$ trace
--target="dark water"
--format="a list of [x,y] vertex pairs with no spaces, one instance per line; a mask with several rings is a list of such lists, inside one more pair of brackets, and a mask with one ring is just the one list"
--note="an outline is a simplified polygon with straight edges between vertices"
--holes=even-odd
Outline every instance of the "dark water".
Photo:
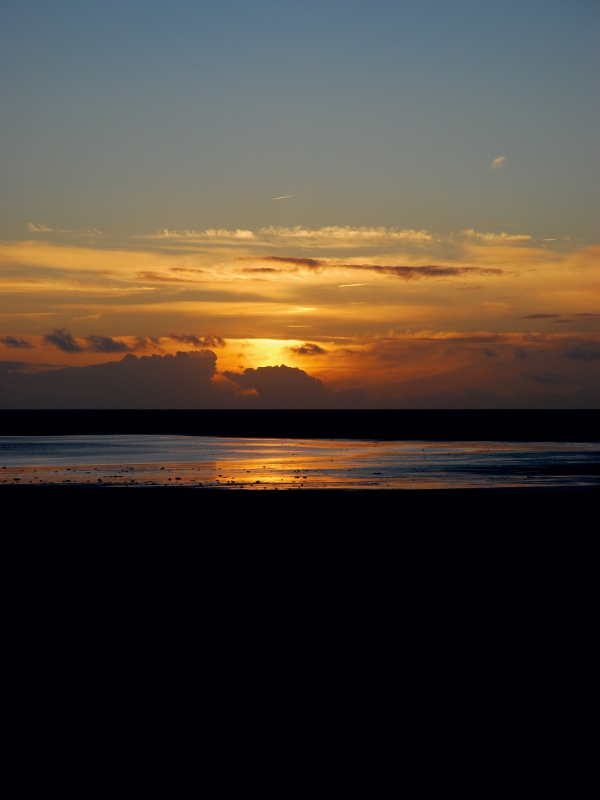
[[394,442],[262,439],[147,435],[31,437],[0,437],[0,483],[100,483],[110,485],[163,485],[262,488],[457,488],[538,486],[561,487],[600,486],[600,446],[595,444],[476,442]]

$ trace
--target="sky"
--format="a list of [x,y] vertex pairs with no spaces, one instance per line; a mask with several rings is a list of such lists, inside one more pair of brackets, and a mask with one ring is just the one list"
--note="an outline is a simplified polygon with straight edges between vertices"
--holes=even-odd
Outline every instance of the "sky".
[[[153,374],[145,396],[148,404],[416,407],[598,407],[600,403],[600,48],[600,5],[594,0],[485,0],[268,2],[264,0],[87,2],[0,2],[0,374],[0,406],[93,405],[92,365],[105,366],[115,378],[105,404],[133,403],[136,368]],[[157,388],[171,368],[180,376],[170,402]]]

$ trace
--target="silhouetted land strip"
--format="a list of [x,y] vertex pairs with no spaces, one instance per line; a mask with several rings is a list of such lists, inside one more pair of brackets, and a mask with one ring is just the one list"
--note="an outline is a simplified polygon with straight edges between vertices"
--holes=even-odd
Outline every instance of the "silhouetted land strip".
[[441,441],[600,442],[600,410],[1,410],[0,415],[0,435],[153,434],[265,438],[366,439],[386,441],[420,440]]

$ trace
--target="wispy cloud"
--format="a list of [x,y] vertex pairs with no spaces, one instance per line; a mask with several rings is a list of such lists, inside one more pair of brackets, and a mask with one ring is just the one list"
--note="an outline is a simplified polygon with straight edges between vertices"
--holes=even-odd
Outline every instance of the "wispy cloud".
[[36,224],[32,222],[28,222],[27,227],[31,232],[40,233],[44,233],[67,234],[79,236],[84,235],[101,235],[101,231],[94,228],[86,230],[75,230],[55,229],[51,228],[46,224]]
[[199,337],[193,334],[171,334],[170,339],[187,344],[191,344],[195,347],[226,347],[226,340],[215,334],[210,333],[202,337]]
[[531,235],[521,234],[508,234],[504,232],[498,234],[490,232],[477,232],[473,229],[462,230],[462,235],[472,239],[498,244],[505,243],[530,242],[532,238]]
[[596,350],[585,350],[579,347],[575,347],[565,352],[565,356],[571,359],[580,360],[585,362],[600,361],[600,351]]
[[156,234],[143,236],[137,238],[160,240],[168,239],[209,243],[238,244],[251,243],[271,245],[278,244],[295,244],[299,246],[330,247],[343,247],[403,243],[423,244],[434,241],[434,237],[425,230],[381,228],[327,226],[319,229],[306,229],[299,225],[294,227],[274,227],[262,228],[257,232],[246,230],[209,229],[205,231],[160,229]]
[[128,346],[125,342],[116,340],[111,337],[95,335],[91,335],[86,338],[89,351],[100,353],[125,353],[130,352],[137,348]]
[[[248,257],[238,260],[256,260],[288,264],[313,270],[321,270],[325,268],[351,270],[362,270],[391,275],[407,280],[416,279],[424,277],[433,278],[445,278],[462,276],[473,274],[499,275],[504,273],[503,269],[482,267],[431,265],[416,266],[402,265],[359,264],[339,263],[322,259],[305,258],[281,256],[263,256],[258,258]],[[338,288],[367,285],[363,283],[342,284]]]
[[11,336],[5,336],[7,337],[0,338],[0,342],[7,347],[14,349],[32,349],[34,346],[29,342],[23,339],[19,339],[15,337]]
[[295,197],[294,195],[290,195],[286,196],[281,196],[272,198],[272,200],[278,200],[289,199]]
[[405,280],[410,280],[422,278],[447,278],[465,276],[471,274],[500,275],[506,272],[500,268],[468,267],[456,267],[432,265],[416,266],[392,266],[372,264],[362,264],[358,265],[348,264],[344,264],[340,266],[346,269],[355,269],[366,270],[384,274],[393,275]]
[[297,355],[311,356],[320,355],[326,355],[327,351],[323,348],[316,344],[312,343],[304,343],[303,345],[297,346],[292,346],[288,349]]
[[557,373],[548,372],[544,374],[530,374],[527,376],[536,382],[545,385],[557,385],[564,384],[567,380],[565,376]]
[[328,263],[321,259],[306,258],[300,257],[276,256],[260,256],[256,257],[245,257],[238,260],[243,261],[262,261],[293,265],[294,266],[301,266],[311,268],[316,268],[324,266]]
[[521,319],[532,319],[536,320],[551,319],[555,319],[560,317],[562,315],[558,314],[536,313],[521,317]]
[[47,345],[51,345],[64,352],[69,353],[81,353],[85,348],[78,344],[69,331],[66,329],[57,329],[44,337],[44,341]]
[[506,157],[497,157],[492,160],[491,165],[492,169],[497,169],[501,168],[506,160]]
[[147,345],[147,341],[142,337],[137,337],[134,344],[130,345],[125,342],[113,338],[109,336],[95,335],[90,335],[85,338],[85,345],[77,341],[67,329],[55,329],[51,334],[44,336],[43,340],[46,345],[55,347],[63,352],[71,354],[80,353],[85,351],[108,354],[129,353],[139,349],[144,349]]

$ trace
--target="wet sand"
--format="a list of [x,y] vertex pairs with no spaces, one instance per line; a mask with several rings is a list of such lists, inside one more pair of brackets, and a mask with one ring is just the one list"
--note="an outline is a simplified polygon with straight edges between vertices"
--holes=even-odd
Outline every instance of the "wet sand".
[[108,436],[29,437],[0,437],[0,487],[14,485],[68,485],[114,487],[155,487],[208,489],[283,490],[376,490],[520,488],[579,488],[600,486],[600,449],[597,444],[573,443],[438,442],[383,442],[340,440],[296,440],[168,436]]

